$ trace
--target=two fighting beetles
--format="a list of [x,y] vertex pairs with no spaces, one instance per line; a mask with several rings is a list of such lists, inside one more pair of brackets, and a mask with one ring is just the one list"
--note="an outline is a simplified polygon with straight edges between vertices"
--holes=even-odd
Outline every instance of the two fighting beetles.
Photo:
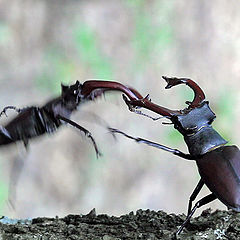
[[[87,81],[81,84],[77,81],[74,85],[68,86],[62,85],[62,95],[59,97],[50,101],[42,107],[29,107],[22,110],[12,106],[5,107],[0,115],[6,113],[6,109],[13,109],[19,112],[18,116],[10,122],[4,127],[0,126],[0,146],[21,140],[27,146],[29,139],[47,133],[55,131],[58,127],[64,123],[70,124],[86,134],[92,141],[97,155],[100,154],[95,141],[89,131],[74,122],[70,119],[71,113],[76,110],[79,104],[94,99],[109,90],[116,90],[124,93],[124,99],[130,110],[139,114],[147,116],[138,109],[145,108],[154,112],[168,119],[173,123],[175,128],[182,134],[189,150],[189,155],[178,150],[141,138],[137,138],[129,135],[117,129],[109,128],[112,133],[119,133],[140,143],[144,143],[149,145],[172,153],[187,160],[195,160],[201,177],[199,182],[191,195],[189,200],[187,217],[177,232],[179,235],[190,219],[196,209],[218,198],[222,202],[229,208],[234,210],[240,213],[240,154],[239,149],[235,146],[225,146],[227,142],[210,126],[216,117],[205,100],[205,95],[201,88],[191,79],[183,78],[175,78],[163,77],[167,83],[166,89],[181,84],[185,84],[193,90],[195,95],[192,102],[187,102],[188,107],[180,111],[172,110],[165,108],[153,103],[148,96],[144,98],[137,90],[125,86],[120,83],[107,81],[99,81],[95,80]],[[192,203],[196,198],[205,183],[212,193],[199,200],[192,208]]]

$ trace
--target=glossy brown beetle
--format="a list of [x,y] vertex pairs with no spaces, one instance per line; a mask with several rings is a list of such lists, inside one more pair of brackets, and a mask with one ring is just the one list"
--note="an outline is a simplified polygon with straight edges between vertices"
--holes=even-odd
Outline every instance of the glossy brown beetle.
[[[201,178],[199,182],[191,195],[189,200],[187,218],[178,230],[176,234],[180,234],[196,210],[198,208],[218,198],[223,203],[229,208],[234,210],[240,213],[240,152],[237,146],[224,146],[227,142],[210,126],[216,117],[209,106],[208,101],[205,101],[205,96],[203,91],[195,82],[190,79],[184,78],[175,78],[163,77],[167,83],[166,89],[170,88],[179,84],[185,84],[192,88],[195,94],[194,98],[192,102],[186,102],[188,107],[179,111],[174,111],[160,106],[151,102],[148,96],[140,99],[141,94],[137,93],[139,99],[135,100],[128,99],[124,95],[124,99],[130,110],[141,114],[139,108],[145,108],[159,114],[168,119],[174,124],[174,128],[178,130],[183,136],[189,151],[189,155],[177,150],[140,138],[136,138],[116,129],[110,129],[114,133],[119,133],[138,142],[144,143],[152,146],[172,153],[185,159],[196,161]],[[212,193],[199,200],[192,209],[192,204],[202,188],[204,184],[209,188]]]

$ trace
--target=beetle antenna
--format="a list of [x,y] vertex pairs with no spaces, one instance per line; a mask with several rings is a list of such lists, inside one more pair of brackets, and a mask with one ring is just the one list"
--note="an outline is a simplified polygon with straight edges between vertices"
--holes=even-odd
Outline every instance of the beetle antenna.
[[4,114],[7,118],[7,113],[5,112],[9,109],[11,109],[17,111],[19,114],[21,111],[21,109],[16,108],[18,107],[12,106],[6,106],[8,107],[4,107],[4,108],[0,113],[0,117]]

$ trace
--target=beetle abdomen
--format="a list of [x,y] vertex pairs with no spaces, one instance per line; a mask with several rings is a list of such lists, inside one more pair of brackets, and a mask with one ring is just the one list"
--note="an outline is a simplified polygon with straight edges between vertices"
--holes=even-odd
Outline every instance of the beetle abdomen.
[[209,189],[226,205],[230,208],[236,211],[240,212],[240,152],[237,146],[224,146],[218,148],[203,155],[200,159],[196,160],[199,172],[203,180]]

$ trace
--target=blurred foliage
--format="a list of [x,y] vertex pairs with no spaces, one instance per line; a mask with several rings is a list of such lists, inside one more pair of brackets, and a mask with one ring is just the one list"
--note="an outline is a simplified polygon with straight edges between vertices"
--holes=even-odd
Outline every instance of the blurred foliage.
[[163,143],[164,145],[177,146],[181,143],[183,142],[183,136],[177,131],[176,130],[173,126],[174,125],[169,125],[172,127],[167,127],[169,128],[164,129],[164,135],[160,137],[163,138],[165,142]]
[[234,123],[237,119],[236,113],[235,109],[238,102],[237,99],[237,94],[236,90],[230,89],[229,88],[227,92],[226,89],[222,89],[217,100],[217,103],[215,107],[217,114],[217,121],[216,119],[213,125],[219,132],[229,143],[234,142],[233,136],[233,132],[236,131],[232,128],[234,125]]
[[8,187],[4,180],[2,179],[1,178],[0,185],[0,212],[3,212],[3,210],[5,206],[6,202],[8,198]]
[[189,86],[183,85],[181,85],[176,87],[179,87],[179,93],[178,93],[180,100],[181,106],[182,104],[183,108],[182,106],[183,110],[186,106],[187,108],[186,101],[192,101],[194,98],[194,94],[193,90],[188,87]]
[[155,7],[159,10],[159,14],[167,20],[161,22],[160,27],[158,22],[154,22],[154,18],[152,16],[152,12],[145,8],[145,1],[140,0],[138,1],[127,1],[130,6],[135,7],[136,14],[135,15],[135,30],[132,41],[133,47],[135,50],[135,64],[134,71],[141,71],[145,70],[145,66],[147,66],[146,62],[151,60],[152,55],[155,51],[159,54],[163,53],[166,49],[171,47],[174,41],[173,30],[171,24],[169,20],[170,17],[169,12],[171,9],[171,4],[167,3],[168,4],[162,4],[164,3],[159,4],[155,3]]
[[[177,86],[178,90],[177,93],[179,100],[179,102],[176,102],[176,106],[180,106],[178,110],[186,108],[187,106],[185,102],[188,101],[192,101],[194,96],[192,89],[191,89],[185,85],[179,85],[181,86]],[[183,141],[183,136],[172,126],[174,125],[169,125],[171,126],[164,130],[164,136],[166,139],[166,144],[170,144],[171,146],[175,146],[180,145]],[[177,109],[177,107],[173,108],[176,109]],[[169,90],[171,91],[171,89]],[[169,93],[171,94],[171,92]]]
[[[45,53],[43,68],[42,73],[36,80],[36,85],[38,88],[56,93],[60,93],[60,82],[67,83],[72,82],[72,77],[77,70],[76,64],[84,69],[89,69],[94,78],[99,79],[114,79],[114,73],[111,59],[105,55],[101,49],[101,45],[98,40],[98,34],[88,25],[82,22],[78,22],[76,26],[72,29],[73,35],[73,40],[72,44],[77,50],[79,58],[76,63],[76,59],[69,59],[64,51],[56,47],[48,47]],[[167,20],[161,22],[160,27],[158,22],[155,23],[150,12],[144,7],[145,2],[141,0],[137,1],[126,1],[127,5],[134,8],[135,14],[135,29],[131,40],[133,49],[135,50],[135,61],[133,61],[132,72],[139,74],[145,70],[146,62],[151,61],[152,55],[156,51],[159,55],[174,44],[174,36],[172,27],[169,18],[170,18],[169,14],[172,4],[155,4],[159,11],[162,18]]]
[[[1,177],[0,180],[0,213],[4,211],[3,210],[7,201],[8,197],[8,186],[3,177]],[[3,168],[0,164],[0,174],[1,172]],[[2,156],[1,159],[2,161]]]
[[133,8],[137,7],[142,6],[144,2],[144,0],[133,0],[135,1],[131,0],[125,0],[125,4],[130,7],[135,7]]
[[61,83],[67,84],[72,82],[72,76],[75,69],[75,67],[74,63],[63,54],[59,49],[52,47],[46,51],[45,56],[44,65],[42,73],[37,79],[36,77],[36,85],[39,89],[43,89],[43,90],[55,93],[60,93],[61,89]]
[[0,21],[0,45],[5,45],[7,43],[10,38],[10,33],[8,25],[5,23]]
[[73,31],[74,39],[76,48],[78,51],[80,58],[87,69],[89,66],[91,70],[93,75],[97,78],[108,79],[112,79],[113,74],[110,59],[107,58],[101,51],[100,43],[99,45],[98,43],[97,34],[88,26],[84,24],[79,24]]
[[[95,78],[112,79],[113,74],[112,69],[111,63],[104,54],[100,52],[100,47],[97,42],[97,38],[95,33],[91,29],[88,25],[80,24],[75,28],[73,30],[73,46],[75,46],[78,52],[79,58],[79,62],[74,59],[68,58],[66,53],[62,50],[56,47],[51,47],[46,50],[45,54],[42,74],[36,79],[36,86],[40,89],[46,90],[55,93],[59,93],[61,89],[59,84],[63,83],[67,84],[72,82],[74,74],[81,65],[84,70],[89,68]],[[78,66],[77,68],[76,63]]]

